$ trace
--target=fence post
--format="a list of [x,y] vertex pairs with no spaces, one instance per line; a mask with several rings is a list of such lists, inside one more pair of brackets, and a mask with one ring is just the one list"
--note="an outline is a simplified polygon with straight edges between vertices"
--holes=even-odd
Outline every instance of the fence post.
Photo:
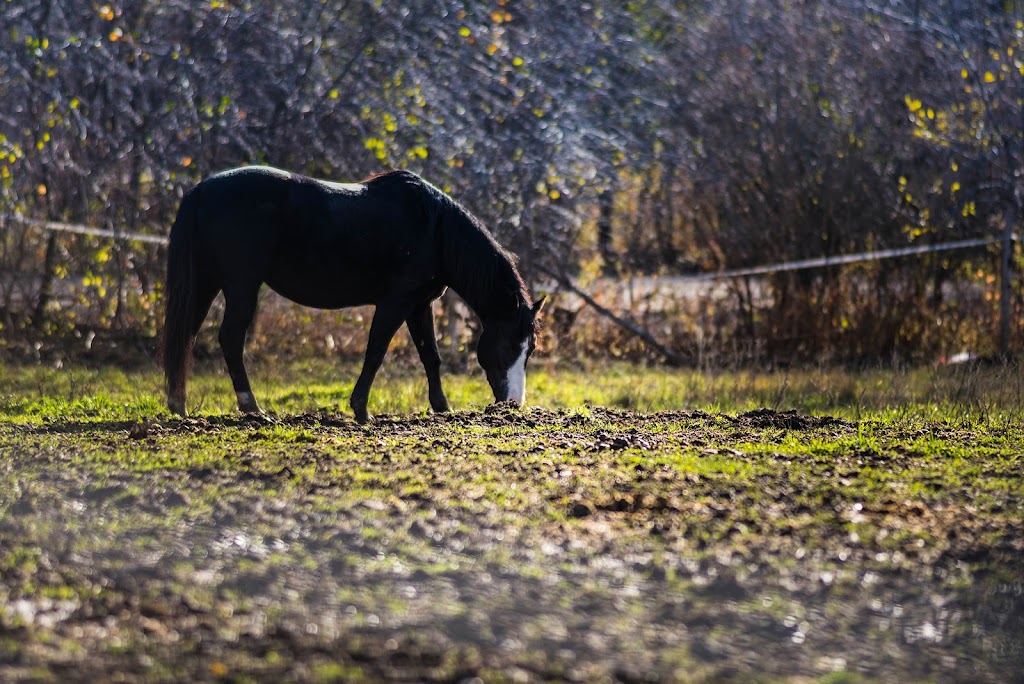
[[1004,230],[1001,242],[1002,246],[1000,272],[1000,311],[999,334],[999,354],[1004,359],[1008,359],[1010,355],[1011,337],[1012,293],[1012,258],[1014,246],[1014,220],[1015,212],[1009,208],[1004,215]]

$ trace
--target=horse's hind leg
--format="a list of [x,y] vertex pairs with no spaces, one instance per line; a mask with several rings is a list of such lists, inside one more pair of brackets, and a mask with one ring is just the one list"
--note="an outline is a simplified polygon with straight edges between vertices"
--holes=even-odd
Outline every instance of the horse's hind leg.
[[428,383],[428,394],[431,407],[436,412],[446,412],[450,409],[442,387],[440,375],[440,355],[438,350],[434,326],[433,314],[430,300],[424,304],[416,307],[406,320],[406,324],[425,370]]
[[225,312],[218,338],[238,402],[239,410],[244,413],[263,413],[252,392],[243,359],[243,351],[247,333],[256,312],[258,287],[250,292],[225,292]]
[[[187,331],[186,354],[190,356],[200,329],[208,314],[211,306],[220,289],[217,285],[208,278],[200,276],[196,285],[194,297],[188,312],[189,317]],[[187,417],[186,400],[185,373],[173,379],[168,389],[168,405],[171,411],[183,417]]]

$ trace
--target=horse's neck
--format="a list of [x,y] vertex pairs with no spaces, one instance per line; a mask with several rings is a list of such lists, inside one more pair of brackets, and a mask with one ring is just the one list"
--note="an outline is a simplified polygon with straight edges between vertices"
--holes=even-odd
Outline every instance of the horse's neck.
[[451,278],[448,284],[481,319],[487,319],[498,315],[515,305],[516,300],[521,298],[518,288],[511,286],[505,278],[499,276],[493,278],[474,281],[456,278]]
[[446,282],[482,320],[500,314],[522,298],[520,280],[511,262],[493,246],[487,237],[474,231],[460,236],[451,242],[446,265]]

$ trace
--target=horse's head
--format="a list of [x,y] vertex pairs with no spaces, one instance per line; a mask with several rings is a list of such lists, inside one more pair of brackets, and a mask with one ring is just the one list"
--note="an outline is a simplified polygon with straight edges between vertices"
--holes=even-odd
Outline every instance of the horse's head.
[[521,406],[525,402],[526,386],[526,365],[535,348],[536,340],[536,317],[545,301],[543,297],[531,307],[524,305],[518,308],[514,316],[506,318],[496,318],[484,321],[477,348],[478,361],[484,370],[497,402],[511,401]]

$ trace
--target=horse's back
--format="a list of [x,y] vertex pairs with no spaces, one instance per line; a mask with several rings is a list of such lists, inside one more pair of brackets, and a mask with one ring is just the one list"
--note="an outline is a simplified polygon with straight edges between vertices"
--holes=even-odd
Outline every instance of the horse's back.
[[248,177],[252,178],[267,177],[276,178],[284,180],[290,179],[294,174],[285,170],[270,166],[260,165],[252,165],[232,168],[221,171],[210,176],[203,182],[208,184],[219,180]]
[[274,221],[287,224],[288,229],[343,230],[349,222],[356,227],[376,222],[383,229],[406,225],[422,214],[425,182],[414,174],[402,171],[388,172],[359,183],[344,183],[314,178],[268,166],[246,166],[222,171],[205,179],[199,186],[206,215],[212,213],[238,221],[239,217],[258,216],[263,222]]
[[243,167],[218,173],[203,180],[196,189],[200,199],[200,231],[208,235],[212,232],[232,232],[236,230],[254,230],[260,225],[280,221],[287,207],[288,191],[291,176],[287,172],[269,167]]
[[339,183],[310,178],[271,167],[244,167],[214,174],[199,185],[200,203],[199,238],[215,261],[218,269],[227,280],[265,282],[284,296],[307,305],[325,308],[372,303],[398,289],[413,288],[436,278],[438,259],[436,241],[423,182],[414,174],[394,172],[359,183]]

